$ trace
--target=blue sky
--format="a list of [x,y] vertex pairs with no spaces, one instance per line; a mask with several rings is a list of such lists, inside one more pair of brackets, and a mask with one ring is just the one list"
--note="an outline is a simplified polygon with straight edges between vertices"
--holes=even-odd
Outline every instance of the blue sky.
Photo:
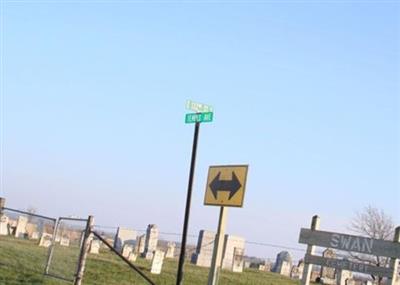
[[[33,205],[43,214],[54,216],[93,214],[98,224],[143,228],[150,223],[157,223],[163,232],[181,232],[194,126],[184,124],[185,102],[190,99],[212,105],[215,111],[214,122],[201,126],[190,226],[190,232],[196,233],[201,229],[216,229],[218,208],[202,206],[208,165],[249,163],[249,174],[244,209],[231,209],[227,231],[250,240],[296,246],[300,227],[309,225],[312,214],[320,214],[323,229],[344,231],[354,213],[368,205],[384,209],[400,225],[399,75],[400,7],[398,2],[338,2],[188,2],[98,2],[80,1],[57,3],[50,1],[3,1],[3,74],[2,98],[3,156],[1,195],[7,198],[8,206],[23,209]],[[264,255],[275,256],[276,249],[266,249]]]

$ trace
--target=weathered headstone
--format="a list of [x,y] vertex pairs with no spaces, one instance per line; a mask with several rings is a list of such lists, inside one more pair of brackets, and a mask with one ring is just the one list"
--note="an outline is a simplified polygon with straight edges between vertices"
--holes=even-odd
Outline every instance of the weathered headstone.
[[[320,277],[323,278],[325,283],[327,283],[326,281],[327,279],[331,279],[334,280],[336,276],[336,272],[335,268],[331,268],[322,266],[320,272]],[[336,258],[336,254],[335,253],[332,249],[329,248],[324,251],[323,252],[322,256],[328,258]]]
[[145,249],[143,253],[143,256],[147,259],[152,259],[153,257],[154,251],[158,250],[157,249],[158,239],[159,235],[159,231],[156,225],[152,224],[149,224],[147,228],[146,235],[145,245]]
[[61,237],[60,241],[60,245],[63,246],[68,247],[70,244],[70,239],[67,237]]
[[99,240],[97,240],[93,239],[90,244],[90,248],[89,252],[93,254],[99,254],[100,246],[101,244]]
[[53,238],[52,234],[44,233],[43,232],[39,242],[39,246],[43,247],[47,247],[46,248],[51,246],[52,242],[52,238]]
[[138,254],[133,251],[131,252],[130,253],[128,257],[128,260],[132,262],[135,262],[137,259]]
[[245,244],[245,239],[241,237],[230,235],[225,235],[224,244],[223,250],[222,269],[225,269],[232,270],[232,266],[234,257],[234,252],[235,248],[240,249],[241,249],[244,254]]
[[9,232],[9,219],[6,215],[2,215],[0,218],[0,235],[7,235],[11,234]]
[[216,233],[211,231],[203,230],[201,230],[199,234],[198,242],[197,244],[196,251],[192,256],[192,263],[193,263],[198,266],[205,267],[210,267],[213,253],[215,239],[216,237]]
[[35,240],[39,239],[39,232],[33,232],[30,238],[30,239]]
[[38,232],[38,226],[36,224],[28,222],[25,227],[26,233],[29,239],[31,239],[32,235],[34,232]]
[[144,253],[145,248],[145,244],[146,236],[145,234],[142,235],[137,237],[135,248],[135,252],[140,255],[140,254]]
[[243,272],[244,262],[244,249],[242,248],[234,248],[234,254],[232,266],[232,271],[235,272]]
[[123,247],[122,251],[122,255],[127,258],[128,258],[131,253],[133,252],[134,248],[134,246],[133,245],[125,244]]
[[117,251],[122,252],[123,247],[125,244],[130,245],[134,245],[137,237],[137,235],[136,231],[129,229],[121,227],[120,226],[117,230],[117,232],[114,241],[114,247]]
[[337,275],[337,284],[340,285],[345,285],[349,284],[350,280],[352,280],[353,275],[351,271],[343,270],[338,270]]
[[290,277],[294,279],[302,279],[303,272],[304,268],[304,263],[301,259],[301,261],[299,261],[298,265],[293,265],[292,268],[291,272]]
[[288,276],[289,277],[291,272],[292,264],[292,259],[290,255],[287,251],[281,251],[277,256],[276,261],[274,266],[273,271],[282,275]]
[[25,237],[27,232],[26,231],[26,227],[28,222],[28,218],[24,216],[19,216],[17,222],[16,228],[15,231],[15,237],[19,238],[23,238]]
[[151,273],[154,274],[160,274],[162,269],[163,262],[164,256],[164,252],[160,251],[161,250],[156,250],[153,255],[151,266]]
[[167,249],[165,256],[167,258],[174,258],[174,253],[176,245],[174,242],[168,242]]

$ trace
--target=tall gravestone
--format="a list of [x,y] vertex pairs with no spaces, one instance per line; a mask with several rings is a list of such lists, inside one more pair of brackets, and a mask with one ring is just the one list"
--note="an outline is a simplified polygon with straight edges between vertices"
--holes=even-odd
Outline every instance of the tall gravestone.
[[51,246],[52,242],[52,236],[53,238],[52,234],[44,233],[42,233],[39,243],[39,246],[43,247],[47,247],[46,248]]
[[9,218],[5,215],[1,215],[0,218],[0,235],[9,235]]
[[92,254],[99,254],[100,246],[101,245],[100,240],[98,240],[92,239],[90,243],[90,247],[89,252]]
[[195,264],[195,265],[203,267],[210,267],[212,259],[215,239],[216,237],[216,233],[211,231],[203,230],[202,229],[199,233],[198,241],[196,249],[196,251],[192,256],[191,262]]
[[273,272],[280,273],[278,274],[284,275],[289,277],[291,272],[292,264],[292,258],[288,251],[281,251],[277,256],[276,261],[274,265]]
[[293,267],[292,268],[291,272],[290,277],[294,279],[302,279],[303,272],[304,268],[304,263],[301,259],[296,267],[296,265],[291,266]]
[[244,249],[240,248],[234,248],[234,253],[232,267],[232,271],[235,272],[243,272],[244,262]]
[[146,235],[144,234],[142,235],[137,237],[135,248],[135,252],[139,255],[143,254],[145,249],[145,245]]
[[117,251],[122,252],[123,246],[127,244],[128,245],[134,245],[137,237],[137,234],[135,230],[133,230],[121,227],[118,227],[117,232],[115,236],[114,243],[114,247]]
[[230,235],[225,235],[223,251],[222,268],[223,269],[227,269],[232,270],[232,266],[234,257],[234,254],[235,248],[239,250],[240,248],[244,253],[245,245],[245,239],[241,237]]
[[146,232],[145,249],[143,255],[146,259],[152,259],[153,257],[153,253],[156,251],[158,242],[159,232],[158,227],[154,224],[149,224],[147,228]]
[[154,274],[159,274],[161,273],[164,257],[164,252],[163,252],[159,250],[155,250],[153,256],[152,255],[151,269],[151,273]]
[[15,237],[20,238],[21,238],[25,237],[26,233],[26,227],[28,222],[28,218],[24,216],[19,216],[17,222],[15,232]]
[[133,253],[134,247],[133,245],[125,244],[123,247],[122,252],[122,256],[126,257],[127,259],[131,253],[132,251]]

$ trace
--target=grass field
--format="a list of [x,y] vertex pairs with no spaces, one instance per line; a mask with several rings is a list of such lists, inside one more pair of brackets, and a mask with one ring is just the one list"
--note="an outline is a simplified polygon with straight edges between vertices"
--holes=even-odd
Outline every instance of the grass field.
[[[34,285],[44,284],[47,285],[57,285],[70,284],[72,283],[43,275],[47,253],[47,249],[42,247],[38,247],[36,242],[8,237],[3,237],[0,237],[0,284],[15,285],[25,284]],[[116,285],[139,284],[147,284],[137,273],[133,271],[117,257],[108,250],[104,250],[98,255],[89,255],[83,282],[84,285]],[[242,273],[235,273],[223,271],[220,277],[219,284],[222,285],[232,284],[245,285],[291,285],[300,284],[300,282],[289,279],[274,273],[265,272],[261,272],[251,269],[247,269]],[[54,252],[54,261],[50,273],[72,279],[75,269],[78,251],[78,247],[63,247],[57,246]],[[139,258],[135,264],[141,268],[157,285],[175,285],[175,281],[177,266],[177,260],[164,259],[162,275],[153,275],[149,273],[150,266],[150,262]],[[203,285],[207,284],[208,269],[199,267],[186,263],[185,269],[184,282],[185,285]]]

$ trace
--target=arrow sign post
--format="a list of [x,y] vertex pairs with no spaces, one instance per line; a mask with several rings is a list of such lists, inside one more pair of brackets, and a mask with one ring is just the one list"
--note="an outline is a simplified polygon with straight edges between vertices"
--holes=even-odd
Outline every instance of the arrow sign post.
[[227,165],[225,166],[210,166],[209,170],[204,203],[206,205],[221,206],[220,211],[219,220],[216,238],[215,240],[211,266],[208,279],[208,285],[214,285],[218,283],[219,268],[221,264],[222,252],[222,247],[224,238],[227,219],[227,215],[228,207],[242,207],[243,203],[248,169],[248,165]]

